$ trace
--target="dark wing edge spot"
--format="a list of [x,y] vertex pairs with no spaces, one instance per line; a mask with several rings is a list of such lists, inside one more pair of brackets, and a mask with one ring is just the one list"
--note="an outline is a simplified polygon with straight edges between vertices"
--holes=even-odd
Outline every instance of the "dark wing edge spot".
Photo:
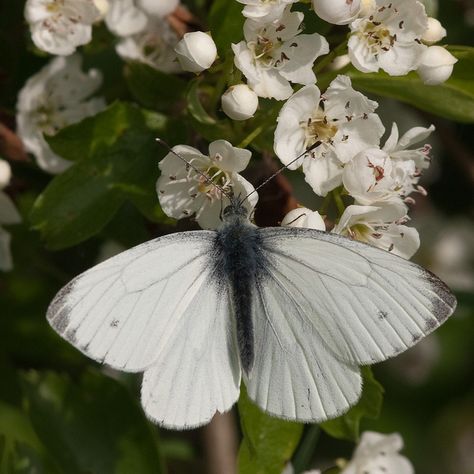
[[64,335],[69,324],[70,307],[66,301],[68,296],[73,290],[76,283],[74,279],[58,292],[49,306],[47,312],[47,319],[50,324],[59,334]]
[[428,281],[433,292],[437,297],[430,298],[433,305],[433,314],[440,325],[450,316],[454,313],[457,305],[457,301],[455,296],[446,284],[434,274],[428,270],[423,269],[423,275],[426,281]]

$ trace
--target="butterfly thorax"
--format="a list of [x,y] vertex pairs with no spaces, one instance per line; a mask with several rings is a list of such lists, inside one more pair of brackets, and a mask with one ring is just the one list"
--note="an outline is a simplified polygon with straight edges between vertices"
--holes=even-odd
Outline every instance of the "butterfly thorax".
[[225,285],[230,295],[233,315],[235,319],[240,357],[243,370],[247,373],[252,369],[254,358],[254,325],[252,319],[252,301],[257,283],[262,274],[263,264],[265,258],[263,254],[260,235],[258,227],[251,224],[246,216],[230,212],[221,227],[217,232],[214,247],[217,265],[215,273],[218,284]]

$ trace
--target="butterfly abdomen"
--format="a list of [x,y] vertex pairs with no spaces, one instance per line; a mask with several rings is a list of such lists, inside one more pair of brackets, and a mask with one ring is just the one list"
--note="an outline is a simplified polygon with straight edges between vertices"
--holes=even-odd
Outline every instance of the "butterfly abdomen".
[[243,370],[247,373],[252,369],[255,354],[254,333],[254,325],[252,319],[252,300],[263,259],[260,238],[257,228],[248,223],[246,219],[237,219],[225,224],[217,233],[215,247],[217,266],[215,274],[219,285],[225,284],[229,290],[235,319],[240,357]]

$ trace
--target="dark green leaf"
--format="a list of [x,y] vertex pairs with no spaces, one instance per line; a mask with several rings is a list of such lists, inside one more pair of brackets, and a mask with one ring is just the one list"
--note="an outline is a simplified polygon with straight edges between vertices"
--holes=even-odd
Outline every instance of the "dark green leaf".
[[218,121],[207,112],[202,102],[202,95],[199,88],[201,80],[197,78],[191,82],[186,93],[187,107],[191,120],[193,128],[209,141],[225,138],[230,140],[233,135],[228,121]]
[[191,116],[198,122],[205,125],[215,125],[217,122],[215,118],[211,117],[205,109],[201,101],[199,89],[200,79],[194,79],[190,84],[186,95],[187,103],[188,110]]
[[183,81],[174,75],[172,76],[156,70],[146,64],[136,63],[129,63],[125,70],[125,77],[129,88],[135,99],[145,106],[154,110],[164,110],[178,101],[184,93],[186,85]]
[[[31,221],[34,228],[40,231],[48,246],[55,249],[64,248],[78,243],[98,233],[112,218],[122,204],[131,196],[141,195],[142,205],[149,204],[153,198],[153,206],[157,201],[154,183],[159,174],[158,163],[159,152],[164,153],[155,142],[157,131],[161,136],[167,124],[166,119],[157,114],[145,113],[138,108],[124,103],[115,103],[105,111],[78,124],[68,127],[49,139],[50,144],[56,152],[65,158],[77,162],[63,174],[56,177],[36,201],[31,214]],[[156,211],[150,210],[150,215]]]
[[243,24],[245,19],[242,14],[243,5],[235,1],[223,0],[214,0],[209,16],[209,26],[214,40],[218,48],[219,53],[222,57],[229,51],[231,43],[237,43],[243,38]]
[[474,63],[474,48],[453,46],[448,48],[460,61],[455,65],[452,77],[446,83],[436,86],[426,86],[414,72],[402,77],[394,77],[382,72],[375,74],[365,74],[352,68],[347,73],[351,78],[355,88],[367,92],[396,99],[404,102],[431,113],[460,122],[474,122],[474,83],[473,79]]
[[359,402],[346,413],[338,418],[321,423],[320,427],[330,435],[336,438],[354,441],[358,440],[361,419],[365,417],[373,419],[378,418],[382,406],[383,396],[383,387],[375,380],[370,367],[362,367],[363,385],[363,391]]
[[248,397],[245,388],[242,388],[238,405],[242,430],[244,437],[239,450],[238,462],[239,474],[281,474],[286,464],[291,458],[297,446],[303,431],[303,425],[271,417],[260,410]]
[[24,392],[28,403],[28,411],[36,432],[64,473],[73,474],[93,473],[108,474],[150,473],[157,474],[163,472],[155,438],[151,427],[145,418],[141,409],[125,388],[116,381],[98,373],[91,371],[82,376],[78,382],[51,372],[44,373],[30,372],[23,377]]

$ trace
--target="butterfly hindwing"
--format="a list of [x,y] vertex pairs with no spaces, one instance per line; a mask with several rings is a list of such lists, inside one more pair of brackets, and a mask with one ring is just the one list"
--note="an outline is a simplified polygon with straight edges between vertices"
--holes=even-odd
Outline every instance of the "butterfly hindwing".
[[193,428],[209,422],[215,413],[228,411],[238,399],[241,373],[234,318],[230,313],[230,304],[228,294],[223,287],[218,288],[215,283],[204,275],[202,279],[203,284],[184,314],[172,337],[164,343],[158,360],[144,372],[142,387],[142,404],[148,416],[157,423],[168,428]]
[[254,295],[254,327],[256,347],[255,360],[252,371],[248,375],[246,382],[248,393],[251,399],[265,411],[276,416],[303,422],[315,422],[338,416],[357,401],[361,392],[361,380],[359,367],[337,360],[326,345],[314,325],[309,322],[303,308],[305,304],[291,289],[285,286],[284,280],[270,274],[262,281],[257,283]]

